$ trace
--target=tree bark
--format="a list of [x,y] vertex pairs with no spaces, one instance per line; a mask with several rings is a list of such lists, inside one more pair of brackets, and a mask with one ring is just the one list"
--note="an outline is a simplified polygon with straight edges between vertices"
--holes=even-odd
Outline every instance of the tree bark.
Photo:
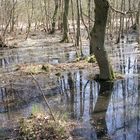
[[138,11],[136,17],[136,25],[138,32],[138,42],[140,45],[140,3],[139,1],[138,7]]
[[58,6],[58,0],[53,1],[55,2],[55,8],[53,16],[52,20],[53,18],[52,25],[52,31],[51,29],[50,34],[54,34],[55,33],[56,21],[56,17],[58,12],[58,8],[59,4]]
[[80,38],[80,15],[79,4],[79,0],[76,0],[77,8],[77,28],[76,41],[76,46],[79,46]]
[[3,41],[3,39],[1,35],[0,36],[0,48],[7,47],[8,47]]
[[99,79],[102,80],[110,80],[114,79],[113,69],[112,68],[109,62],[108,56],[106,51],[105,48],[104,44],[105,36],[106,27],[108,11],[109,7],[109,4],[107,0],[94,0],[95,4],[95,23],[93,28],[91,32],[90,47],[90,54],[92,55],[94,54],[96,58],[97,62],[99,66],[100,72]]
[[64,7],[63,20],[63,37],[61,41],[59,42],[67,42],[68,44],[69,40],[69,36],[68,33],[69,35],[68,30],[68,20],[69,6],[69,0],[64,0]]

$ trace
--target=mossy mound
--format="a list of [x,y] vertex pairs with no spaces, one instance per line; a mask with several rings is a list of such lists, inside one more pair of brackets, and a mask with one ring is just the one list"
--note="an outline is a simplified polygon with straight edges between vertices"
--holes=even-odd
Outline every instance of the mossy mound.
[[77,59],[73,61],[75,62],[78,62],[83,60],[89,63],[95,63],[96,61],[96,59],[94,55],[86,57],[84,57],[86,56],[82,57],[75,58]]
[[53,69],[55,68],[53,66],[49,64],[44,64],[46,65],[24,65],[20,67],[20,71],[21,70],[27,73],[37,74],[42,73],[48,73]]
[[87,57],[87,62],[90,63],[95,63],[96,61],[96,59],[94,55],[93,55],[89,57]]
[[20,138],[22,140],[22,139],[25,140],[69,140],[69,136],[65,128],[64,124],[60,121],[54,121],[48,118],[49,117],[41,116],[36,116],[32,115],[30,118],[26,119],[21,119],[19,124],[20,124],[19,132]]

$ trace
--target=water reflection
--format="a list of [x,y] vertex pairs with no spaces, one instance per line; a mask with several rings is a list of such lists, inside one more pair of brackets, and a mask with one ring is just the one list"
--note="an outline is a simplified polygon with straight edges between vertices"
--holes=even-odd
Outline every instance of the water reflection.
[[139,84],[140,80],[136,75],[125,78],[127,79],[118,80],[113,83],[105,82],[107,83],[98,83],[95,81],[89,81],[85,78],[88,74],[84,71],[80,71],[76,72],[72,72],[64,75],[60,78],[60,82],[62,87],[61,91],[61,102],[57,101],[57,105],[63,106],[63,110],[69,113],[71,118],[76,120],[81,123],[81,126],[75,129],[72,133],[76,138],[81,137],[87,140],[99,139],[126,140],[124,139],[131,140],[133,136],[135,140],[139,140],[139,102],[140,102],[139,95],[140,88]]
[[69,46],[65,47],[66,46],[60,46],[60,44],[56,44],[56,46],[46,46],[42,47],[38,46],[31,47],[31,46],[20,48],[11,49],[7,50],[0,50],[0,68],[1,72],[9,72],[14,71],[17,67],[17,65],[28,64],[43,64],[47,63],[54,64],[63,63],[67,61],[71,61],[75,59],[76,57],[76,52],[74,47]]
[[[37,79],[45,93],[58,96],[56,96],[48,99],[51,106],[54,111],[58,111],[63,113],[67,112],[70,118],[79,122],[80,125],[77,126],[72,133],[75,139],[76,140],[82,139],[85,140],[107,139],[118,140],[140,140],[140,114],[139,109],[140,99],[139,95],[140,91],[139,63],[140,62],[139,51],[138,47],[132,42],[128,44],[118,44],[121,45],[112,49],[113,62],[115,70],[122,73],[126,75],[125,79],[115,81],[114,83],[98,83],[93,80],[88,80],[88,70],[83,70],[67,72],[63,74],[57,79],[53,77],[46,77],[39,75]],[[0,87],[0,126],[4,127],[9,125],[9,122],[14,122],[13,119],[19,118],[24,116],[28,116],[32,111],[33,106],[38,106],[42,110],[46,111],[46,107],[43,101],[39,96],[39,92],[31,78],[27,79],[22,78],[18,81],[15,81],[13,85],[9,85],[5,87]],[[34,60],[39,62],[41,56],[41,62],[46,62],[46,60],[42,55],[35,57],[36,53],[35,55],[31,50],[29,56],[27,59]],[[11,62],[7,60],[0,61],[2,65],[9,66]],[[53,56],[54,63],[61,62],[61,59],[55,55]],[[48,58],[45,52],[43,52],[47,59],[52,61],[51,58],[51,54],[47,52],[50,56]],[[65,55],[66,59],[71,59],[73,55]],[[17,57],[17,61],[25,62],[27,60],[23,60]],[[50,84],[56,86],[52,87],[46,90]],[[53,51],[54,55],[57,52],[50,49],[50,52]],[[23,100],[25,104],[19,104]],[[31,59],[29,57],[32,56]]]
[[[43,99],[40,93],[38,88],[33,81],[32,77],[23,77],[20,79],[16,79],[15,81],[11,80],[9,84],[10,85],[5,85],[1,87],[0,88],[0,129],[4,128],[11,127],[11,128],[17,124],[16,121],[23,117],[29,116],[32,112],[32,106],[35,105],[39,107],[40,108],[39,106],[43,107],[43,109],[46,107]],[[39,77],[40,79],[38,80],[43,91],[47,98],[48,97],[53,96],[59,94],[59,89],[57,86],[57,81],[53,78],[51,76],[49,77],[43,76],[43,75]]]
[[135,77],[131,78],[127,78],[124,80],[119,81],[121,82],[116,82],[114,86],[114,88],[109,106],[109,108],[107,112],[107,119],[106,117],[108,128],[108,132],[110,136],[111,136],[113,140],[120,140],[118,139],[125,140],[131,140],[131,139],[135,140],[139,140],[139,127],[140,129],[139,120],[140,115],[139,112],[139,92],[139,88],[138,84],[140,79],[137,78],[139,77]]
[[128,43],[128,42],[126,43],[121,43],[117,46],[115,46],[112,48],[111,55],[114,66],[114,68],[117,72],[121,72],[123,74],[128,75],[133,74],[131,75],[139,73],[138,72],[138,65],[139,51],[140,53],[139,49],[138,44],[134,42]]
[[[61,97],[64,99],[62,99],[65,103],[67,106],[68,104],[67,108],[71,114],[73,112],[73,117],[78,119],[79,120],[89,119],[89,115],[88,118],[86,115],[88,115],[92,114],[92,109],[93,105],[94,105],[92,101],[95,99],[96,101],[98,90],[98,85],[95,81],[91,81],[85,80],[86,74],[85,72],[83,75],[83,71],[79,71],[77,72],[69,73],[65,75],[62,76],[59,82],[60,82],[61,88],[62,86],[61,92],[64,96]],[[88,94],[88,91],[91,90],[90,94]],[[88,106],[85,106],[86,103]],[[90,106],[91,109],[89,109],[89,106]],[[94,90],[94,86],[96,87]],[[88,85],[87,83],[88,81]],[[95,90],[96,88],[96,92]],[[72,111],[70,111],[71,109]],[[95,92],[92,92],[93,91]],[[96,94],[93,94],[94,93]],[[89,113],[90,111],[90,114]]]
[[[135,140],[139,140],[139,131],[140,127],[139,120],[139,114],[140,116],[139,109],[140,100],[139,93],[140,89],[139,82],[140,84],[140,79],[135,75],[122,80],[115,81],[114,84],[109,82],[105,83],[97,83],[96,81],[87,79],[88,73],[87,71],[75,71],[69,72],[64,74],[58,79],[60,87],[57,91],[61,95],[49,98],[49,102],[53,110],[62,111],[62,113],[68,112],[70,118],[78,121],[81,124],[75,128],[73,132],[71,132],[75,139],[76,140],[80,139],[91,140],[102,139],[123,140],[127,139],[128,140],[134,139]],[[17,117],[14,116],[26,116],[32,112],[34,106],[39,107],[39,110],[43,110],[46,108],[44,102],[38,97],[33,99],[33,96],[29,96],[34,100],[27,101],[27,106],[13,111],[13,108],[8,106],[3,107],[3,109],[1,105],[1,113],[0,117],[2,121],[1,122],[1,126],[4,126],[4,121],[8,126],[10,119],[12,122],[16,122],[12,119]],[[39,91],[35,87],[31,86],[32,84],[28,85],[31,81],[31,79],[27,85],[30,86],[26,88],[26,91],[24,86],[23,90],[16,90],[22,88],[17,88],[17,85],[10,86],[6,88],[1,88],[0,93],[1,91],[1,101],[6,102],[7,97],[13,100],[23,97],[23,95],[33,95],[29,93],[39,94]],[[47,83],[40,86],[44,88]],[[44,79],[40,78],[40,83]],[[56,93],[53,89],[51,93]],[[9,91],[12,94],[8,94]],[[10,100],[7,101],[10,103]],[[30,89],[29,87],[33,87]]]
[[93,119],[96,130],[97,138],[99,139],[103,139],[108,138],[107,133],[107,129],[106,114],[110,100],[111,95],[113,90],[113,84],[115,83],[111,82],[100,82],[100,90],[98,96],[98,97],[94,110],[92,119]]

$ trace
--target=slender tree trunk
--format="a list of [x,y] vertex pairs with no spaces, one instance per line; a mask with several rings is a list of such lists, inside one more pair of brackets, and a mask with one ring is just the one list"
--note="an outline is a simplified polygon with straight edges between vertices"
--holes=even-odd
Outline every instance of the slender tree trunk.
[[[123,29],[123,23],[124,15],[121,14],[120,16],[119,27],[118,37],[116,41],[116,43],[117,45],[120,41],[122,35]],[[121,5],[121,11],[123,11],[123,0],[122,0]]]
[[55,0],[55,8],[53,16],[52,20],[53,18],[52,25],[52,30],[50,31],[50,35],[51,34],[55,33],[56,19],[56,18],[58,11],[58,0]]
[[139,1],[138,7],[138,11],[136,17],[136,24],[138,32],[138,42],[140,45],[140,3]]
[[29,0],[25,0],[27,11],[28,22],[28,26],[26,36],[25,40],[26,39],[27,39],[29,35],[31,28],[32,20],[34,12],[34,4],[33,0],[31,2],[32,10],[31,8],[31,13],[29,12],[30,2]]
[[3,42],[3,40],[0,34],[0,49],[2,47],[6,47],[6,46]]
[[96,58],[97,62],[99,66],[100,72],[99,79],[102,80],[110,80],[114,79],[113,71],[111,65],[110,65],[107,53],[105,49],[104,43],[105,37],[106,25],[107,21],[107,17],[108,13],[109,5],[107,0],[94,0],[95,4],[95,23],[93,28],[91,32],[90,49],[90,53],[91,55],[94,54]]
[[88,20],[89,30],[90,32],[91,26],[91,0],[88,0],[88,15],[89,19]]
[[[5,36],[9,26],[10,26],[10,23],[12,19],[12,12],[16,4],[18,4],[15,2],[12,6],[11,10],[9,11],[9,13],[7,14],[9,19],[8,18],[4,25],[6,26],[3,28],[3,32],[1,37],[2,37],[3,42],[5,42]],[[6,5],[5,6],[6,6]],[[5,10],[6,11],[6,10]],[[8,15],[9,14],[9,15]]]
[[48,16],[47,7],[47,1],[46,0],[42,1],[44,2],[44,6],[45,18],[45,27],[46,25],[45,30],[46,32],[46,28],[48,32],[49,28],[48,21],[49,20]]
[[58,21],[57,19],[58,25],[57,24],[58,28],[57,26],[58,30],[62,30],[62,8],[63,10],[62,6],[63,8],[63,4],[62,0],[59,0],[58,9]]
[[13,4],[12,16],[11,23],[11,27],[10,31],[13,32],[14,31],[15,19],[15,0],[13,0],[12,4]]
[[67,42],[68,44],[69,40],[69,37],[68,33],[69,35],[68,30],[68,19],[69,5],[69,0],[64,0],[64,7],[63,20],[63,37],[61,41],[59,42]]
[[79,4],[79,0],[76,0],[77,6],[77,29],[76,42],[76,46],[79,46],[80,36],[80,17]]
[[[81,0],[80,1],[80,11],[81,15],[80,13],[81,17],[81,20],[84,26],[88,36],[87,35],[87,39],[90,39],[90,32],[89,31],[90,29],[86,24],[84,20],[82,7],[82,3]],[[91,19],[90,18],[90,20],[91,20]]]

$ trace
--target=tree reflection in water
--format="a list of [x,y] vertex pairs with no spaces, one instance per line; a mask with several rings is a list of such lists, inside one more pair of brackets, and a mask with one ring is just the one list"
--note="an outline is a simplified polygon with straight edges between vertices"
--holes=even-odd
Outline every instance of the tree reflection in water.
[[62,85],[63,89],[63,102],[60,104],[64,104],[66,109],[64,110],[69,113],[71,118],[76,120],[82,124],[82,126],[75,129],[73,133],[77,136],[83,138],[87,140],[100,139],[106,139],[106,136],[111,137],[107,139],[118,140],[131,140],[133,136],[133,140],[139,140],[139,131],[140,127],[139,118],[139,106],[140,102],[139,97],[139,78],[136,76],[132,76],[121,80],[117,80],[113,83],[107,82],[102,82],[98,83],[93,80],[89,80],[86,78],[88,74],[86,75],[85,71],[79,71],[77,72],[72,72],[64,75],[63,77],[65,85],[66,86]]
[[[87,140],[91,140],[95,139],[96,140],[100,133],[101,134],[105,129],[105,133],[104,136],[106,136],[106,128],[105,117],[110,98],[112,90],[113,90],[113,83],[109,82],[103,82],[97,83],[96,81],[92,80],[85,80],[85,74],[82,70],[78,72],[70,72],[66,75],[61,77],[63,78],[60,80],[62,93],[64,95],[65,99],[63,100],[68,112],[70,113],[70,117],[79,121],[83,124],[80,128],[76,128],[73,132],[73,135],[77,137],[77,136],[81,138],[81,137]],[[101,125],[98,124],[101,122]],[[101,128],[98,127],[101,126]],[[98,128],[100,129],[95,129]]]
[[106,118],[106,114],[108,107],[110,99],[113,89],[113,84],[115,83],[111,82],[100,82],[100,90],[98,96],[97,102],[96,102],[93,114],[93,118],[96,131],[97,137],[97,138],[104,139],[107,137],[107,133]]

